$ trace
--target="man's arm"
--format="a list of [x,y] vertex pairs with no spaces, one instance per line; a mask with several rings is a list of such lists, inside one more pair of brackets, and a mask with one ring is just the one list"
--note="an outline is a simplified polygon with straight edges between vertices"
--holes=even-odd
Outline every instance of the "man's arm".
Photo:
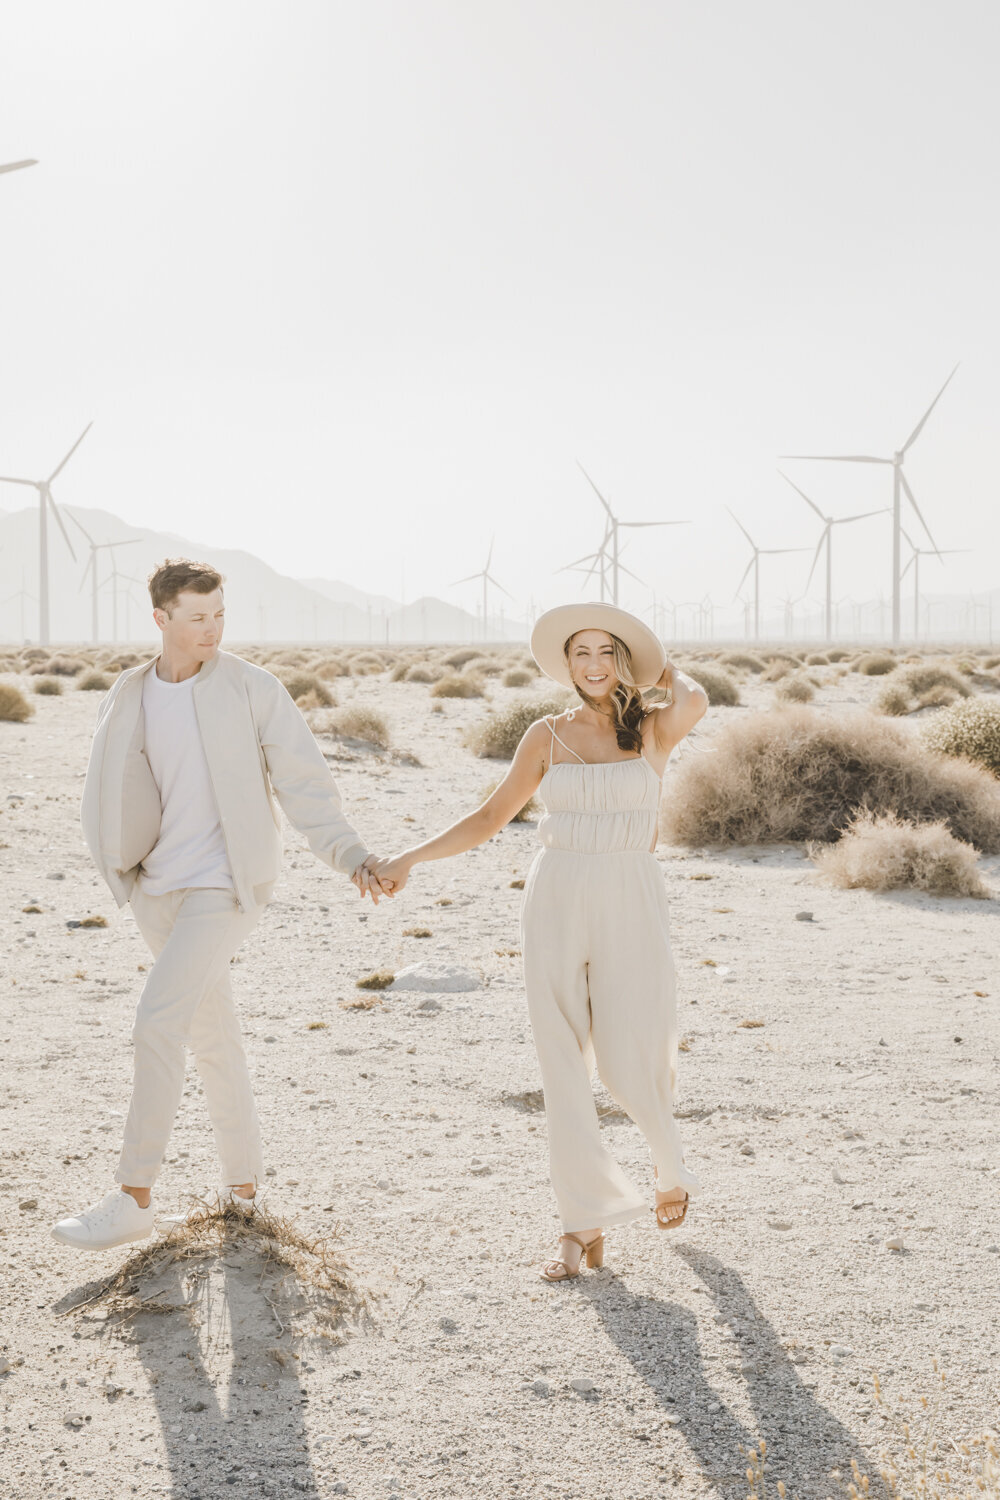
[[253,683],[252,700],[259,741],[274,794],[290,822],[306,837],[312,852],[349,878],[368,856],[367,846],[343,813],[339,789],[310,728],[283,685],[275,677],[268,683],[259,678]]

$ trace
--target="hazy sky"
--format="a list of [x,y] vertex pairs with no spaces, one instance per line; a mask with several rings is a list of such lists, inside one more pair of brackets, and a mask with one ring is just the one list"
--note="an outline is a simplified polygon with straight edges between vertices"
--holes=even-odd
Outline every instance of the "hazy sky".
[[[603,517],[574,462],[579,458],[629,519],[691,518],[691,526],[635,533],[625,561],[663,594],[731,601],[747,549],[724,507],[731,504],[762,546],[814,546],[820,524],[774,471],[781,451],[889,453],[903,442],[957,360],[962,365],[911,454],[907,471],[940,545],[975,550],[923,570],[927,590],[982,589],[1000,582],[995,443],[998,373],[1000,11],[993,0],[757,0],[699,4],[629,0],[380,0],[82,5],[41,0],[7,11],[0,36],[0,162],[35,155],[40,166],[0,178],[0,473],[45,474],[92,417],[96,424],[56,488],[64,502],[109,508],[130,521],[256,552],[293,576],[321,574],[393,594],[431,592],[474,608],[477,587],[448,584],[481,566],[495,530],[494,573],[519,601],[553,604],[577,592],[576,576],[552,571],[600,543]],[[838,531],[834,592],[869,597],[890,585],[888,517]],[[797,464],[788,470],[824,508],[843,515],[890,501],[888,468]],[[765,559],[764,594],[802,593],[809,557]],[[630,584],[622,601],[641,609],[651,594]],[[17,508],[24,493],[0,485],[0,507]]]

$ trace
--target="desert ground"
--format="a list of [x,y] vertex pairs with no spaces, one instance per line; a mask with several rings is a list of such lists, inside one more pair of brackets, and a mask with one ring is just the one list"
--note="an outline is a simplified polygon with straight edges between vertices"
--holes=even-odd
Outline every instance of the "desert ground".
[[[1000,1329],[998,910],[997,901],[822,885],[803,844],[658,848],[672,914],[682,1045],[676,1105],[689,1162],[704,1183],[681,1230],[664,1233],[649,1219],[609,1232],[606,1267],[559,1286],[538,1278],[558,1234],[546,1163],[544,1108],[519,969],[519,886],[538,847],[535,821],[514,822],[480,851],[418,868],[400,897],[374,907],[312,856],[287,824],[284,881],[233,970],[269,1160],[261,1205],[307,1239],[325,1238],[340,1270],[324,1287],[277,1259],[265,1238],[222,1224],[211,1244],[176,1238],[112,1287],[127,1251],[80,1255],[50,1239],[50,1223],[100,1197],[110,1187],[130,1084],[130,1024],[149,954],[94,872],[78,827],[78,801],[100,692],[34,695],[23,663],[8,661],[5,682],[20,685],[36,709],[26,722],[0,722],[0,861],[6,934],[0,966],[0,1265],[0,1494],[5,1500],[347,1495],[362,1500],[616,1500],[747,1495],[745,1451],[767,1442],[766,1476],[804,1497],[844,1495],[854,1461],[877,1494],[880,1451],[906,1466],[900,1420],[933,1425],[952,1475],[964,1472],[961,1444],[997,1426]],[[329,731],[329,709],[306,707],[356,826],[376,852],[393,852],[456,820],[505,769],[465,746],[462,733],[495,708],[543,687],[508,687],[490,674],[484,698],[432,700],[429,685],[380,672],[329,679],[340,705],[376,709],[390,727],[388,749]],[[193,1068],[154,1202],[163,1215],[215,1194],[218,1168]],[[884,680],[819,664],[813,707],[833,716],[865,707]],[[436,963],[468,971],[473,989],[358,989],[360,977]],[[630,1173],[653,1189],[645,1144],[594,1080],[608,1142]],[[724,724],[772,702],[776,685],[737,671],[741,705],[711,708],[697,734],[704,750]],[[986,887],[1000,897],[1000,856],[979,861]],[[670,762],[662,795],[670,800],[692,748]]]

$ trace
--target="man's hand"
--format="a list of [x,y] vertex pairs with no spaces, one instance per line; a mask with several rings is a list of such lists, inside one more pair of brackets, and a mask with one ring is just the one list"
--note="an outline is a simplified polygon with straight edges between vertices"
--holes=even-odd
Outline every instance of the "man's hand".
[[369,860],[357,867],[351,877],[352,882],[358,889],[362,900],[367,893],[371,898],[373,902],[377,907],[380,895],[392,896],[394,892],[391,882],[382,883],[371,867],[375,862],[374,856],[369,856]]

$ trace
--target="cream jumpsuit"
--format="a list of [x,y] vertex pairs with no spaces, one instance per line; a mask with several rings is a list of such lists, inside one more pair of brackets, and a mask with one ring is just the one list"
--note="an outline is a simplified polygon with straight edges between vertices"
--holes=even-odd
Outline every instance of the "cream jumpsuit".
[[591,1082],[595,1061],[604,1086],[645,1135],[663,1192],[680,1185],[693,1197],[701,1188],[697,1178],[685,1165],[672,1105],[677,1055],[675,984],[663,875],[651,850],[656,834],[660,781],[646,757],[607,763],[552,761],[555,741],[571,754],[551,724],[550,764],[538,789],[546,811],[538,826],[542,844],[526,879],[521,916],[523,965],[528,1009],[543,1081],[550,1156],[550,1175],[564,1232],[575,1232],[623,1223],[649,1212],[650,1194],[639,1193],[602,1144]]

